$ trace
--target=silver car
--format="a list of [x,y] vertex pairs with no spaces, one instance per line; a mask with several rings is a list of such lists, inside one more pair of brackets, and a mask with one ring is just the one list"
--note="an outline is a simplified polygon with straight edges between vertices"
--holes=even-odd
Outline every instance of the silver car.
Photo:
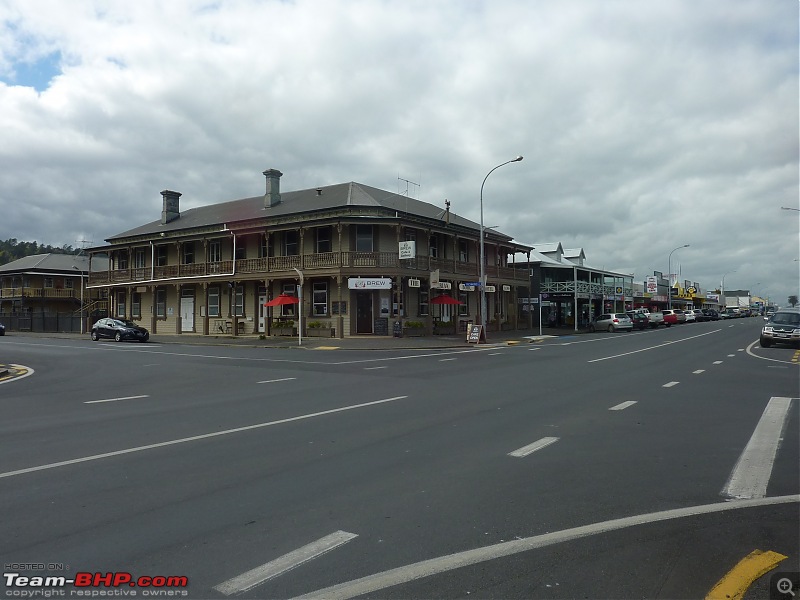
[[591,332],[600,331],[605,331],[614,332],[620,330],[629,331],[633,331],[633,323],[629,317],[624,313],[605,313],[598,316],[595,320],[590,323],[589,328]]

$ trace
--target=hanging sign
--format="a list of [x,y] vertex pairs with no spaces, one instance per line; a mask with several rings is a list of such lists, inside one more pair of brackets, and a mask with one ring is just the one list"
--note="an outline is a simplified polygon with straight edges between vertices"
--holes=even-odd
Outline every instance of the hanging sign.
[[419,279],[409,279],[408,282],[408,286],[411,288],[419,288],[421,287],[421,283]]
[[402,242],[399,242],[399,259],[412,259],[416,257],[415,241],[406,241]]
[[348,278],[348,289],[363,290],[380,290],[391,289],[392,285],[392,281],[391,278]]

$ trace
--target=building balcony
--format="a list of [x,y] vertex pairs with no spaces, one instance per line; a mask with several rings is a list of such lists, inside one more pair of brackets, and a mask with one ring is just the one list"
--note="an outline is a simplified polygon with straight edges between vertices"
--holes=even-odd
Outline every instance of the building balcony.
[[80,289],[67,289],[45,288],[23,287],[12,287],[10,288],[0,288],[0,298],[5,299],[36,298],[61,299],[80,299]]
[[[229,260],[213,262],[119,269],[105,272],[92,272],[89,277],[89,285],[93,286],[160,281],[225,277],[232,279],[255,279],[249,275],[269,275],[273,277],[293,273],[295,268],[302,270],[307,274],[323,275],[331,271],[367,269],[406,271],[419,271],[421,276],[438,268],[441,276],[477,278],[479,271],[479,264],[422,256],[401,260],[396,252],[370,252],[346,251],[235,260]],[[528,269],[493,266],[486,267],[486,277],[527,283],[529,279]]]

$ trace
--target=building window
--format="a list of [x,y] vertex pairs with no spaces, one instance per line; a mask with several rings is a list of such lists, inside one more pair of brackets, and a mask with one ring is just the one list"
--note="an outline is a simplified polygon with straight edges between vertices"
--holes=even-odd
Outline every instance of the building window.
[[459,261],[464,263],[468,262],[469,258],[469,254],[468,247],[469,249],[469,244],[468,240],[463,240],[459,240]]
[[209,317],[220,317],[220,287],[208,287],[208,313]]
[[145,268],[145,253],[144,249],[137,249],[134,254],[134,268]]
[[137,292],[133,292],[131,297],[132,301],[132,305],[131,314],[132,318],[137,319],[141,319],[141,294]]
[[[288,304],[286,305],[281,305],[281,316],[286,317],[295,317],[295,304]],[[297,288],[295,284],[283,284],[283,293],[287,295],[295,296],[297,292]]]
[[155,290],[156,314],[156,318],[166,318],[166,289],[160,288]]
[[54,282],[53,278],[46,277],[45,279],[44,277],[44,288],[48,289],[54,287],[53,280]]
[[233,300],[233,315],[240,317],[244,316],[244,286],[240,285],[234,287]]
[[221,262],[221,245],[219,241],[211,241],[208,246],[209,258],[209,262],[214,263]]
[[183,264],[194,264],[194,242],[187,242],[183,244]]
[[124,270],[128,269],[128,251],[123,251],[118,254],[118,267],[120,270]]
[[156,266],[167,266],[167,250],[168,250],[166,245],[161,245],[156,247]]
[[332,243],[331,239],[332,227],[320,227],[316,229],[316,253],[328,253],[332,251]]
[[74,283],[72,279],[65,279],[64,282],[64,288],[70,290],[74,289]]
[[468,299],[469,297],[468,292],[459,291],[458,296],[458,300],[462,303],[458,308],[458,314],[461,316],[468,316]]
[[401,317],[405,316],[404,307],[404,293],[402,289],[397,291],[397,297],[396,295],[397,302],[394,306],[394,314]]
[[418,306],[418,316],[428,316],[428,297],[429,299],[428,283],[423,280],[420,285],[418,296],[419,301]]
[[347,315],[347,301],[332,301],[331,306],[331,315]]
[[435,233],[429,237],[429,256],[433,258],[437,258],[439,254],[438,241],[438,237]]
[[417,237],[417,230],[413,228],[405,228],[404,232],[405,240],[406,241],[416,241]]
[[265,235],[259,235],[259,245],[258,258],[264,258],[268,257],[268,246],[267,241]]
[[297,231],[286,231],[284,234],[284,256],[294,256],[298,255],[298,235]]
[[328,286],[327,282],[315,282],[313,285],[313,315],[318,316],[327,316],[328,312],[327,308],[328,306]]
[[356,251],[363,252],[373,252],[373,227],[370,225],[357,225],[356,230]]
[[235,257],[236,260],[242,260],[246,259],[246,246],[243,242],[242,244],[237,244],[236,248]]
[[117,297],[117,310],[116,315],[121,318],[126,318],[126,292],[118,292]]

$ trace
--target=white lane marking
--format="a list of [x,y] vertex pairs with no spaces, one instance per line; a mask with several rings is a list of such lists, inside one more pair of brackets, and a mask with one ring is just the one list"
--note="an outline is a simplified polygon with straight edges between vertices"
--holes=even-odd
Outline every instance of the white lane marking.
[[454,361],[458,359],[456,358],[447,358],[443,359],[440,359],[439,363],[440,362]]
[[723,361],[715,361],[711,364],[718,365],[723,363]]
[[275,383],[280,382],[295,380],[297,378],[293,377],[287,377],[289,378],[284,378],[269,380],[258,381],[257,384]]
[[495,352],[494,353],[490,353],[487,355],[491,356],[494,356],[504,354],[500,352]]
[[693,374],[700,374],[706,371],[703,369],[699,369],[694,371],[693,370]]
[[759,343],[758,339],[749,345],[746,350],[749,355],[753,357],[758,359],[787,364],[793,365],[800,366],[800,363],[796,362],[792,362],[778,359],[765,357],[754,353],[752,350],[755,346],[756,347]]
[[745,349],[743,348],[741,348],[736,351],[741,352],[745,351]]
[[372,370],[385,369],[389,367],[385,366],[377,366],[375,367],[365,367],[364,370]]
[[83,403],[88,404],[101,403],[121,401],[128,400],[145,398],[149,398],[149,395],[136,395],[138,396],[120,397],[116,398],[99,400],[90,401],[86,401]]
[[34,374],[35,372],[33,368],[27,367],[23,365],[13,364],[10,363],[10,366],[19,369],[25,369],[28,371],[24,374],[19,376],[9,376],[9,378],[2,381],[0,381],[0,384],[3,384],[21,380]]
[[371,594],[390,587],[421,579],[426,577],[520,553],[569,541],[637,526],[696,516],[749,508],[787,504],[800,502],[800,495],[786,496],[694,506],[668,510],[616,519],[501,543],[434,558],[392,569],[309,593],[299,598],[304,599],[334,599],[343,600]]
[[538,347],[534,348],[530,348],[527,350],[532,351],[537,351],[542,349]]
[[669,388],[679,384],[680,383],[676,381],[672,381],[663,385],[662,387]]
[[633,351],[600,358],[587,361],[589,363],[598,362],[626,356],[659,348],[674,344],[683,342],[719,332],[719,330],[716,330],[686,338],[667,342]]
[[204,434],[115,451],[21,469],[0,474],[0,478],[12,477],[23,474],[86,462],[148,450],[191,442],[283,424],[294,422],[346,411],[378,405],[408,398],[408,396],[398,396],[390,398],[353,405],[272,421]]
[[728,354],[727,357],[735,357],[735,354]]
[[218,585],[213,588],[226,596],[245,592],[254,588],[273,578],[338,547],[359,536],[355,534],[339,530],[331,534],[251,570]]
[[607,410],[620,411],[618,410],[623,410],[637,403],[637,401],[627,401],[610,408]]
[[777,452],[787,420],[792,398],[784,397],[771,397],[749,441],[736,464],[721,494],[729,498],[740,499],[762,498],[766,495],[766,491]]
[[508,456],[519,457],[524,457],[536,451],[544,448],[554,443],[560,439],[557,437],[546,437],[509,453]]

